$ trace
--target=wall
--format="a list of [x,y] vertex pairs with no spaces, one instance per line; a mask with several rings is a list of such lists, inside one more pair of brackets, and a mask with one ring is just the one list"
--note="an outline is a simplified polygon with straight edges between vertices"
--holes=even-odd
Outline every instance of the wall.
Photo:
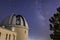
[[[0,27],[0,40],[5,40],[9,40],[9,34],[10,36],[10,40],[14,40],[13,39],[15,35],[15,40],[16,40],[16,33],[10,30],[3,28]],[[8,35],[7,38],[8,39],[6,39],[6,35]]]
[[17,34],[17,38],[15,39],[20,40],[28,40],[28,28],[24,27],[26,26],[19,26],[21,25],[15,27],[15,31]]

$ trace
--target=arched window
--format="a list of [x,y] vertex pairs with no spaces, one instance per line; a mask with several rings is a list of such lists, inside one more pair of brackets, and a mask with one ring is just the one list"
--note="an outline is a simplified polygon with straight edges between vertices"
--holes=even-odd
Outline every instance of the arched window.
[[9,40],[11,39],[11,35],[9,33]]
[[13,40],[15,40],[15,35],[13,33]]
[[8,34],[6,34],[6,40],[8,39]]
[[0,38],[1,36],[1,31],[0,33]]

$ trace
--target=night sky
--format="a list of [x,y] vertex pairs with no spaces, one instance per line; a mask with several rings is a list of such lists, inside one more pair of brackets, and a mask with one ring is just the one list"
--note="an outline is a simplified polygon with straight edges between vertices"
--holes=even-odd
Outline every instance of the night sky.
[[57,9],[60,5],[60,0],[0,0],[0,21],[1,21],[5,18],[13,14],[13,13],[18,14],[19,14],[25,17],[28,23],[29,27],[29,40],[50,40],[49,33],[50,35],[49,24],[49,19],[55,12],[56,14],[56,7]]

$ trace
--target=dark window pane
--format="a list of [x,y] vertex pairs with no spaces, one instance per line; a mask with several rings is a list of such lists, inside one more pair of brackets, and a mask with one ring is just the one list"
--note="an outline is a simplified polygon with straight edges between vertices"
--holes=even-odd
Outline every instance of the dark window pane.
[[1,31],[0,33],[0,38],[1,36]]

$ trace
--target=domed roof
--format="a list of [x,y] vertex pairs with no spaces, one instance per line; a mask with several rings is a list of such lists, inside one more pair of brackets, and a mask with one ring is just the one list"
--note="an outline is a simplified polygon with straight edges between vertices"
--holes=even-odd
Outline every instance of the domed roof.
[[14,14],[4,19],[0,24],[1,25],[16,25],[27,26],[28,28],[28,25],[25,18],[23,16]]

